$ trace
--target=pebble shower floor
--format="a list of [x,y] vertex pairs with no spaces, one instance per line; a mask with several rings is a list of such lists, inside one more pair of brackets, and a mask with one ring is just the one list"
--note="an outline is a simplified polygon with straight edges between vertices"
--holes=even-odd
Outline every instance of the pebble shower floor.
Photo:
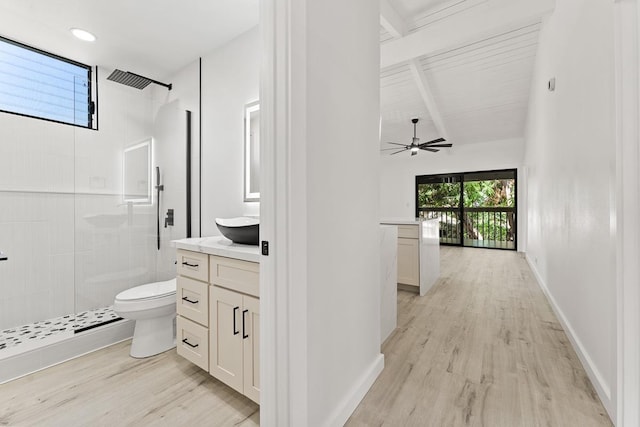
[[97,309],[41,321],[0,331],[0,359],[4,350],[12,349],[16,350],[20,347],[26,346],[30,347],[36,342],[53,338],[59,335],[73,335],[75,331],[110,322],[117,320],[120,317],[113,311],[112,306]]

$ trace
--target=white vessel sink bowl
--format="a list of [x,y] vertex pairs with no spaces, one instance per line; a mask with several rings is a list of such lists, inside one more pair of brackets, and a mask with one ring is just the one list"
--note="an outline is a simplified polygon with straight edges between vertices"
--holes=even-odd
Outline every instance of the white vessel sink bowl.
[[216,218],[215,221],[218,228],[224,237],[238,244],[257,245],[259,244],[259,219],[247,217],[225,218]]

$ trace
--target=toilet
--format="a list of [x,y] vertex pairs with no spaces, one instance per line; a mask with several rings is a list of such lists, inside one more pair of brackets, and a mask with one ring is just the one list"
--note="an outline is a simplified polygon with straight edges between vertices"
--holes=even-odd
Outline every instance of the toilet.
[[175,322],[176,314],[176,278],[168,280],[141,285],[121,292],[116,296],[113,307],[114,311],[122,318],[136,320],[134,334],[131,345],[130,355],[135,358],[144,358],[164,352],[176,346]]

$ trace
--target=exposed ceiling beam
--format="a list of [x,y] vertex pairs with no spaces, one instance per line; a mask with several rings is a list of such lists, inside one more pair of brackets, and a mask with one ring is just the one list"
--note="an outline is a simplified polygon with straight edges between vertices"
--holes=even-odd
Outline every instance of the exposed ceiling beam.
[[[432,121],[439,135],[448,140],[449,136],[439,108],[431,90],[429,82],[417,59],[411,59],[409,63],[410,70],[417,86],[422,99],[426,107]],[[388,0],[380,0],[380,21],[382,26],[396,39],[402,38],[406,34],[408,26],[389,2]]]
[[423,71],[418,60],[416,59],[409,60],[409,67],[418,87],[421,96],[428,110],[435,127],[438,132],[440,137],[442,137],[449,141],[449,135],[441,115],[440,110],[436,102],[427,77]]
[[[552,12],[555,6],[555,0],[510,0],[489,2],[486,6],[482,5],[433,24],[398,39],[389,41],[381,46],[381,69],[425,55],[431,55],[450,50],[492,36],[505,33],[537,22],[541,22],[542,18]],[[381,14],[381,23],[383,19]]]
[[380,22],[381,26],[395,38],[400,38],[406,35],[407,31],[407,25],[404,19],[399,15],[395,9],[389,2],[389,0],[380,0]]

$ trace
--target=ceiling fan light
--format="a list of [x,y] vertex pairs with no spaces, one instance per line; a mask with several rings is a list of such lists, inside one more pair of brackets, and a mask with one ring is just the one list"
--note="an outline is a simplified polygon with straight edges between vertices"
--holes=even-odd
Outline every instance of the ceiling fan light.
[[419,148],[417,147],[412,147],[411,150],[411,155],[413,156],[418,154]]

